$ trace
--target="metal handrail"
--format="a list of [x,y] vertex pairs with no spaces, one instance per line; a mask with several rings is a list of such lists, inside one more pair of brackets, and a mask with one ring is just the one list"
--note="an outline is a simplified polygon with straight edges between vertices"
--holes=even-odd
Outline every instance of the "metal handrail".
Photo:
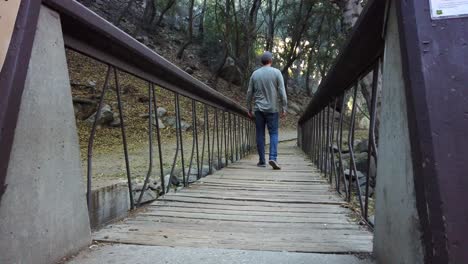
[[124,71],[165,88],[196,100],[221,109],[234,112],[248,118],[247,109],[219,92],[193,77],[135,39],[81,4],[74,0],[42,0],[45,4],[60,14],[65,43],[66,47],[74,50],[108,64],[113,65]]
[[[387,1],[371,0],[366,6],[337,58],[298,122],[299,146],[307,153],[318,168],[335,188],[338,193],[343,194],[345,199],[349,202],[356,202],[360,214],[364,221],[372,225],[369,219],[369,208],[371,160],[376,166],[377,160],[377,144],[375,134],[376,127],[378,82],[384,47],[384,30],[386,17]],[[370,106],[370,122],[367,155],[366,179],[365,188],[357,171],[354,141],[356,128],[355,123],[357,108],[357,96],[359,88],[359,82],[371,72],[373,73],[372,84],[372,101]],[[347,128],[345,128],[346,103],[347,93],[354,100],[348,117],[350,121]],[[344,146],[349,152],[349,164],[348,173],[345,172]],[[347,144],[343,143],[344,132],[347,132]]]
[[[91,210],[94,141],[100,113],[103,106],[104,96],[109,85],[110,74],[113,73],[115,81],[123,149],[125,157],[125,163],[131,209],[141,204],[143,196],[149,185],[153,164],[153,134],[152,123],[157,111],[155,85],[172,92],[174,96],[174,105],[176,117],[176,150],[172,163],[169,180],[164,178],[159,121],[155,120],[156,128],[156,142],[158,147],[160,172],[160,181],[162,189],[162,194],[168,192],[173,182],[177,183],[178,179],[174,178],[177,161],[181,160],[183,185],[188,186],[194,159],[196,157],[197,179],[200,179],[204,162],[205,146],[206,145],[209,173],[213,173],[214,159],[219,160],[217,169],[241,158],[250,151],[254,141],[255,128],[246,108],[196,79],[81,4],[74,0],[42,0],[42,3],[58,13],[60,17],[65,47],[102,62],[107,66],[107,72],[88,144],[87,189],[88,210]],[[128,150],[119,80],[119,72],[126,72],[148,82],[148,129],[149,157],[150,161],[141,192],[138,196],[134,195],[133,182]],[[191,155],[188,159],[188,172],[185,167],[184,146],[181,123],[180,95],[190,99],[192,104],[192,121],[194,125]],[[203,138],[201,160],[199,151],[196,106],[197,102],[204,105],[204,113]],[[213,111],[214,120],[209,120],[209,111]],[[219,114],[221,114],[223,124],[219,125]],[[221,162],[223,155],[226,162]]]

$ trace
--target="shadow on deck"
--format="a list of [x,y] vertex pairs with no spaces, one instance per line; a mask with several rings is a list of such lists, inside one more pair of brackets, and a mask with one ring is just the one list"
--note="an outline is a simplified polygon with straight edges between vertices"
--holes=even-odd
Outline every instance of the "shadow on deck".
[[[238,263],[231,259],[251,258],[246,263],[260,263],[255,259],[255,255],[267,263],[311,263],[311,256],[324,257],[306,253],[327,253],[328,263],[368,263],[351,256],[336,256],[330,254],[347,254],[368,253],[372,251],[372,233],[349,219],[351,211],[343,206],[344,202],[330,187],[299,148],[295,147],[295,142],[280,143],[280,159],[283,169],[279,171],[256,167],[256,156],[252,155],[191,185],[190,187],[176,193],[169,193],[134,216],[100,230],[94,234],[94,240],[106,244],[91,252],[83,253],[75,259],[76,263],[100,263],[98,259],[108,258],[125,262],[134,258],[153,255],[153,260],[175,255],[181,258],[184,254],[188,256],[184,263],[210,263],[210,256],[214,263]],[[167,259],[168,263],[179,263]],[[301,254],[283,252],[300,252]],[[249,252],[244,255],[238,252]],[[304,262],[300,261],[304,254]],[[285,257],[288,261],[280,260]],[[122,245],[110,245],[116,243]]]

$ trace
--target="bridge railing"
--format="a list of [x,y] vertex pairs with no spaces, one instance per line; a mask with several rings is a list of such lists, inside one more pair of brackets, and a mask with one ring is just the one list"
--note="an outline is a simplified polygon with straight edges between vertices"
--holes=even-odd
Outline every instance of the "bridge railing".
[[[326,78],[322,82],[299,122],[298,129],[300,147],[305,151],[338,192],[343,195],[345,199],[355,205],[356,209],[366,222],[373,226],[373,222],[369,217],[373,212],[374,203],[372,189],[375,185],[375,175],[377,163],[378,143],[376,137],[378,114],[377,107],[384,45],[383,32],[386,6],[385,1],[370,1],[366,7]],[[367,116],[369,124],[367,129],[358,128],[357,117],[358,113],[362,116]],[[357,156],[356,145],[359,141],[361,158],[367,151],[366,161],[357,165]],[[361,92],[361,88],[369,91],[367,103]],[[356,141],[358,136],[367,140]]]
[[[209,173],[243,157],[250,152],[255,141],[255,127],[252,120],[248,117],[247,110],[235,102],[196,79],[127,34],[94,13],[76,1],[47,0],[43,2],[60,15],[65,44],[69,53],[77,52],[105,65],[105,76],[100,92],[93,122],[89,132],[87,155],[87,192],[88,210],[91,206],[94,169],[93,162],[93,152],[97,130],[105,102],[112,95],[117,104],[120,132],[125,163],[125,168],[131,208],[138,206],[142,203],[145,192],[149,189],[151,175],[156,167],[159,171],[160,194],[166,193],[177,183],[176,167],[181,168],[182,185],[187,186],[192,182],[204,176],[203,167],[208,166]],[[127,133],[128,125],[127,120],[131,118],[124,113],[128,103],[122,101],[122,75],[130,75],[146,84],[147,130],[147,141],[149,145],[147,170],[144,176],[143,186],[137,191],[135,187],[135,174],[132,170]],[[164,103],[174,109],[175,119],[174,130],[170,130],[175,138],[175,152],[169,161],[162,152],[165,144],[161,137],[161,126],[158,116],[159,103]],[[183,118],[192,119],[187,122],[191,127],[188,131],[183,126]],[[184,148],[189,150],[189,156],[184,156]],[[164,98],[158,99],[159,94],[165,94]],[[184,139],[191,137],[189,144]],[[68,56],[70,60],[77,56]],[[154,155],[155,147],[158,155]],[[169,173],[164,167],[169,167]]]

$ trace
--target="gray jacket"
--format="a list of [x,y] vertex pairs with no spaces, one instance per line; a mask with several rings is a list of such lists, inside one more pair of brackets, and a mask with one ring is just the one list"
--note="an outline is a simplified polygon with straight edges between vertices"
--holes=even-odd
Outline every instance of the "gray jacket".
[[278,96],[281,101],[282,110],[287,112],[287,97],[284,84],[283,76],[279,70],[270,66],[264,66],[254,71],[250,79],[247,94],[247,108],[250,112],[252,109],[252,100],[254,100],[254,111],[258,111],[270,113],[274,113],[280,111]]

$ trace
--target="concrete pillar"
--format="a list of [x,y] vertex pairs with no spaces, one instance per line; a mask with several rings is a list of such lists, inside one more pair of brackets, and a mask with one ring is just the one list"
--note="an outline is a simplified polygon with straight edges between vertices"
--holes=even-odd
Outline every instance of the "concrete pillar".
[[400,39],[397,21],[396,9],[393,4],[390,9],[385,42],[385,47],[382,96],[382,105],[379,132],[379,164],[377,173],[375,230],[374,245],[374,252],[379,264],[389,263],[412,264],[424,263],[424,256],[422,248],[420,226],[416,204],[413,167],[408,124],[406,99],[402,65],[402,59],[400,45]]
[[1,201],[0,212],[0,263],[52,263],[69,254],[76,252],[91,242],[88,213],[86,205],[85,190],[81,171],[79,147],[63,41],[59,14],[45,7],[41,7],[40,13],[23,93],[15,135],[5,182],[7,186]]

